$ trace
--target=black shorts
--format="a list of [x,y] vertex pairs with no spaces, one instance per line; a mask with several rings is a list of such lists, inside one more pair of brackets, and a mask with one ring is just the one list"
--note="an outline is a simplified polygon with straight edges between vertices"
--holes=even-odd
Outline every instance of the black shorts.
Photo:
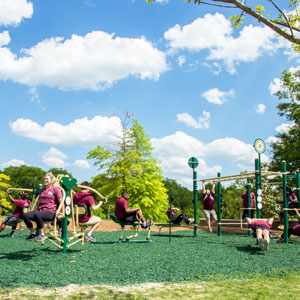
[[123,221],[129,222],[133,222],[137,221],[136,214],[136,212],[132,212],[125,214],[125,215],[123,219]]
[[265,225],[257,225],[256,227],[255,225],[255,230],[259,229],[264,230],[268,230],[270,232],[271,231],[269,227]]

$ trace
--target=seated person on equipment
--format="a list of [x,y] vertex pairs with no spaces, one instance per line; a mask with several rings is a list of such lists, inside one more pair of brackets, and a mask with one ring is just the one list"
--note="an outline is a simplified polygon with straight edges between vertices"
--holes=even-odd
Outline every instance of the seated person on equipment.
[[[174,224],[179,224],[182,220],[187,224],[192,224],[194,221],[194,219],[190,219],[186,214],[182,213],[175,217],[175,213],[179,211],[179,209],[174,207],[172,204],[171,211],[171,222]],[[168,207],[168,209],[166,213],[169,219],[170,219],[170,207]]]
[[11,195],[11,193],[9,190],[8,195],[9,199],[13,202],[16,207],[12,213],[7,216],[0,226],[0,233],[4,230],[6,226],[10,226],[12,227],[11,232],[7,234],[7,236],[12,237],[14,236],[14,232],[16,229],[19,219],[23,219],[23,208],[28,207],[30,207],[31,203],[31,202],[28,198],[28,194],[23,192],[23,191],[19,194],[21,198],[22,199],[16,200],[15,201]]
[[[89,231],[85,236],[85,241],[96,242],[96,240],[92,235],[92,234],[99,226],[101,222],[101,218],[97,216],[91,215],[91,209],[94,211],[98,209],[103,203],[103,201],[100,201],[96,206],[93,196],[89,193],[87,189],[82,188],[82,190],[74,195],[73,198],[73,204],[76,205],[82,205],[86,207],[87,208],[87,212],[85,216],[83,216],[79,217],[79,223],[84,223],[84,225],[91,225],[91,227]],[[83,181],[80,185],[89,187],[90,185],[87,181]]]
[[[297,197],[292,190],[292,188],[288,186],[287,187],[287,198],[288,208],[297,208],[298,206],[298,201]],[[278,229],[282,229],[284,228],[283,223],[283,210],[282,208],[279,214],[280,226],[279,224]]]
[[140,223],[142,228],[145,229],[150,228],[148,227],[152,226],[153,222],[152,220],[147,220],[146,222],[143,216],[140,208],[128,208],[127,199],[128,201],[129,196],[127,191],[123,191],[122,193],[122,197],[118,199],[117,200],[115,206],[115,214],[117,218],[121,221],[130,222],[136,222],[136,221]]
[[[241,198],[242,196],[241,204],[240,208],[248,208],[248,196],[247,190],[244,193],[243,191]],[[250,195],[250,204],[251,202],[250,208],[255,208],[256,206],[255,196],[253,192],[251,192]],[[253,216],[253,212],[250,212],[250,215],[248,215],[248,210],[244,209],[243,210],[242,219],[245,219],[247,217],[251,218]],[[247,186],[245,187],[247,188]]]
[[212,190],[211,192],[208,188],[206,191],[205,187],[205,183],[203,182],[202,188],[203,194],[203,211],[205,215],[208,227],[208,231],[211,233],[213,232],[211,226],[215,224],[217,221],[217,216],[215,210],[213,209],[214,203],[215,187],[215,183],[213,183]]
[[[45,187],[40,190],[39,198],[39,202],[36,210],[25,213],[23,218],[25,223],[27,227],[30,231],[30,235],[25,240],[32,240],[40,242],[46,239],[44,232],[44,222],[51,222],[56,216],[56,211],[58,207],[62,200],[62,195],[60,189],[54,185],[56,181],[55,176],[50,172],[45,175],[44,179],[44,183]],[[39,233],[38,237],[35,234],[35,230],[33,226],[32,221],[36,222]],[[62,207],[62,213],[64,216],[64,207]]]
[[[291,228],[288,228],[288,237],[289,239],[290,235],[295,235],[300,237],[300,224],[297,225]],[[284,239],[284,231],[281,236],[277,241],[278,242],[282,242]],[[297,216],[300,220],[300,214],[296,208],[295,211],[297,215]]]
[[270,218],[266,221],[262,220],[257,220],[253,221],[249,218],[248,217],[244,219],[252,229],[252,234],[254,238],[257,238],[258,242],[259,248],[263,250],[267,250],[269,249],[270,237],[270,233],[274,219],[275,218]]

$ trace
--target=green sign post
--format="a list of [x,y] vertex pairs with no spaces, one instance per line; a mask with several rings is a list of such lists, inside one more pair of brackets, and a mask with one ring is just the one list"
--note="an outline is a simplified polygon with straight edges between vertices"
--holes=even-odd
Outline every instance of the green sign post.
[[[222,216],[221,218],[222,210],[222,197],[221,186],[221,182],[218,182],[218,236],[221,236],[221,226]],[[217,175],[219,177],[221,177],[221,173],[219,171]]]
[[198,236],[197,231],[197,171],[195,171],[196,167],[200,164],[199,163],[197,159],[198,158],[192,157],[188,160],[188,164],[193,170],[193,185],[194,203],[194,237],[196,237]]

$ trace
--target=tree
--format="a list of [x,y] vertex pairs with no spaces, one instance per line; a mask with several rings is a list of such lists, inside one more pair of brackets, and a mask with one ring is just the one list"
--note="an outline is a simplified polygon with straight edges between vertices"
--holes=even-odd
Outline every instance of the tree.
[[32,188],[37,188],[41,183],[42,185],[44,177],[46,173],[46,172],[41,169],[37,167],[33,167],[25,165],[24,165],[16,167],[12,166],[8,167],[4,169],[3,173],[8,176],[10,177],[10,183],[12,187]]
[[[240,14],[230,17],[233,22],[233,26],[237,28],[244,20],[244,15],[250,15],[258,21],[264,24],[270,28],[278,34],[296,45],[297,50],[299,50],[300,44],[300,39],[296,36],[300,29],[299,23],[300,19],[298,5],[300,0],[289,0],[289,8],[294,11],[287,13],[282,9],[272,0],[266,1],[278,12],[277,18],[271,18],[269,10],[267,13],[265,6],[259,5],[255,5],[252,7],[246,5],[246,1],[232,0],[208,0],[204,1],[200,0],[193,0],[195,4],[207,5],[214,6],[218,8],[231,8],[238,9],[242,12]],[[148,2],[153,2],[156,0],[145,0]],[[186,2],[190,3],[192,0],[184,0]]]
[[5,215],[9,213],[12,209],[13,207],[11,202],[7,200],[7,195],[6,191],[10,186],[8,182],[10,179],[8,176],[2,173],[0,173],[0,204],[2,209],[1,210],[1,215]]
[[290,172],[294,172],[300,168],[300,151],[299,153],[300,145],[300,71],[291,72],[284,70],[281,80],[282,83],[280,91],[276,94],[280,100],[285,100],[284,102],[280,102],[277,106],[279,115],[292,122],[287,131],[277,134],[277,140],[271,144],[273,157],[269,167],[273,170],[280,171],[281,169],[281,163],[284,159],[287,164],[287,170]]
[[[118,142],[113,145],[109,148],[100,146],[89,152],[87,158],[96,160],[94,164],[98,166],[102,173],[93,178],[92,185],[98,188],[101,194],[108,195],[110,199],[109,203],[113,205],[123,190],[127,190],[130,196],[127,204],[131,207],[140,207],[146,217],[158,220],[166,218],[165,213],[167,209],[168,201],[168,197],[163,183],[162,170],[158,165],[158,161],[152,157],[152,149],[149,136],[146,135],[143,128],[136,119],[131,119],[131,115],[127,113],[125,118],[121,119],[122,127],[122,131],[118,137]],[[128,129],[129,124],[133,125]]]
[[53,174],[53,175],[57,177],[57,175],[66,175],[72,178],[73,177],[71,173],[69,173],[66,169],[58,168],[52,168],[48,170],[48,172],[52,172]]

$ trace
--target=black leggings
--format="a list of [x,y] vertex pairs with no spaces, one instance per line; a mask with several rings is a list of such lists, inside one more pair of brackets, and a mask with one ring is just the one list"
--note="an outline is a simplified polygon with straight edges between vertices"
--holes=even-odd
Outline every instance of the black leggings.
[[189,223],[189,219],[187,215],[183,213],[179,215],[178,215],[172,223],[175,224],[179,224],[183,219],[187,224]]
[[29,229],[33,227],[32,220],[36,222],[37,226],[38,229],[42,229],[44,226],[44,221],[51,221],[54,219],[55,215],[56,214],[50,211],[40,211],[34,210],[36,211],[31,211],[25,214],[24,214],[23,218],[26,225]]
[[[289,239],[290,235],[294,234],[294,229],[292,228],[288,228],[288,237]],[[284,233],[282,233],[281,237],[283,240],[284,236]]]

